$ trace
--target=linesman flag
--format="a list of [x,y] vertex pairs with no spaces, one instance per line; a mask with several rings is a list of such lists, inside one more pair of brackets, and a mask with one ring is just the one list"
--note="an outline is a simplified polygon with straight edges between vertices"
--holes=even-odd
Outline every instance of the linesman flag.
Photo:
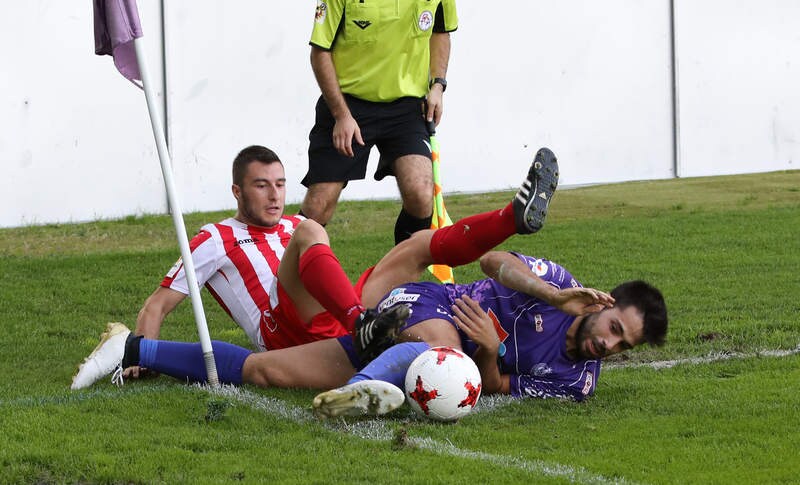
[[135,50],[134,39],[142,37],[141,24],[135,0],[93,0],[94,16],[95,51],[96,55],[111,55],[119,72],[134,84],[142,88],[135,80],[142,80]]
[[[433,122],[428,122],[428,130],[430,134],[430,140],[434,188],[433,201],[433,214],[431,224],[431,229],[436,229],[447,226],[452,225],[452,221],[447,213],[443,200],[440,167],[440,151],[438,142],[435,131],[435,126]],[[437,279],[443,283],[454,283],[454,276],[452,268],[446,265],[437,264],[428,267],[428,271],[434,275]]]

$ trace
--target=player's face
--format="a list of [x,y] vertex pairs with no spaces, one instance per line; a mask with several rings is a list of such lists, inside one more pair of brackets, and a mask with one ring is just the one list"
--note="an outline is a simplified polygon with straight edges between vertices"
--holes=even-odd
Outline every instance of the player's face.
[[282,164],[278,162],[266,163],[256,161],[249,164],[241,186],[233,185],[233,192],[238,202],[238,210],[237,219],[247,224],[265,227],[271,227],[276,225],[283,215],[285,200],[285,173]]
[[616,307],[607,308],[600,312],[588,315],[580,324],[576,337],[576,343],[579,355],[584,358],[594,359],[606,357],[629,349],[643,341],[643,317],[636,307],[630,306],[623,309]]

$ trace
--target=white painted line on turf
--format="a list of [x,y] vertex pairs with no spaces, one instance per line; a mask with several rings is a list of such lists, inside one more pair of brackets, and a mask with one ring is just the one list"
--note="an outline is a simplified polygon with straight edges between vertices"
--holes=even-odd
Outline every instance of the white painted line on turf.
[[630,484],[635,483],[621,478],[610,478],[593,474],[582,468],[546,462],[541,460],[531,461],[513,457],[459,449],[450,443],[444,443],[427,438],[411,438],[407,441],[420,448],[442,454],[483,461],[507,468],[519,469],[531,473],[535,473],[550,478],[566,479],[572,482],[595,484]]
[[763,357],[783,357],[800,354],[800,345],[794,349],[786,350],[763,350],[750,353],[734,352],[717,352],[709,354],[704,357],[696,357],[680,359],[660,361],[637,363],[605,363],[602,368],[605,370],[644,367],[650,367],[657,370],[671,368],[678,365],[688,364],[695,365],[734,359],[741,359]]
[[[591,473],[581,468],[547,462],[542,460],[530,461],[518,458],[460,449],[450,443],[444,443],[428,438],[412,438],[407,439],[411,445],[434,453],[482,461],[506,468],[512,468],[550,478],[562,478],[573,482],[593,484],[628,484],[633,482],[622,479],[612,479]],[[245,389],[224,385],[218,388],[203,386],[198,387],[212,394],[230,398],[254,409],[267,412],[300,423],[316,420],[311,412],[277,399],[257,394]],[[362,439],[377,441],[391,441],[395,433],[382,419],[364,419],[356,420],[334,419],[319,422],[327,429],[352,435]],[[490,408],[507,401],[505,396],[498,400],[493,396],[481,397],[481,403],[486,399]]]
[[299,423],[303,423],[313,420],[314,418],[311,412],[305,409],[290,405],[280,399],[259,395],[248,390],[230,385],[222,385],[217,388],[205,385],[196,384],[194,387],[206,391],[210,394],[230,398],[251,408],[257,410]]
[[[622,478],[610,478],[592,474],[583,469],[539,461],[529,461],[518,458],[459,449],[450,443],[443,443],[427,438],[412,438],[408,441],[419,448],[438,453],[475,459],[510,468],[515,468],[556,478],[562,478],[583,483],[614,484],[633,483]],[[252,408],[298,423],[317,421],[309,410],[288,404],[280,399],[259,395],[245,389],[227,385],[217,388],[195,385],[211,394],[230,398]],[[720,352],[701,357],[639,363],[605,363],[603,369],[619,369],[645,367],[664,369],[684,364],[695,365],[727,360],[761,357],[782,357],[800,354],[800,344],[793,350],[764,350],[751,353],[731,352]],[[322,422],[328,429],[353,435],[363,439],[379,441],[390,441],[394,434],[385,423],[377,418],[349,422],[341,419]],[[25,397],[6,401],[0,400],[0,405],[33,407],[39,405],[58,404],[83,401],[96,397],[118,397],[124,395],[117,389],[101,389],[93,391],[46,397]],[[508,396],[493,396],[481,396],[476,412],[490,412],[517,400]],[[137,393],[160,392],[164,385],[149,387],[126,388],[125,393]]]
[[[252,392],[246,389],[224,384],[217,388],[196,384],[182,388],[188,391],[195,389],[203,391],[213,396],[224,397],[255,410],[300,424],[311,422],[316,422],[332,431],[348,434],[362,439],[374,441],[392,441],[395,432],[382,419],[368,419],[352,420],[338,419],[318,421],[310,410],[289,404],[282,400]],[[407,441],[413,446],[439,454],[483,461],[498,466],[517,469],[547,477],[561,478],[580,483],[605,484],[625,484],[630,482],[620,479],[610,479],[598,475],[594,475],[583,469],[542,461],[529,461],[518,458],[460,449],[449,443],[445,443],[426,438],[412,438]],[[7,405],[29,407],[44,405],[86,401],[95,398],[120,398],[133,394],[158,393],[168,388],[174,391],[176,386],[164,384],[152,387],[130,386],[122,390],[115,388],[102,388],[89,391],[76,392],[66,395],[34,398],[28,397],[4,402],[0,401],[0,405]],[[514,400],[507,396],[485,396],[480,399],[481,406],[476,412],[494,409]]]

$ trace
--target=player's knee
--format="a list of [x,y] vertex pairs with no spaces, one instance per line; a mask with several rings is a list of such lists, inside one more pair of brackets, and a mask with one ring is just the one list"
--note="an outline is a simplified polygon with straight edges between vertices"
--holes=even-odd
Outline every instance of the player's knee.
[[305,241],[317,241],[321,239],[327,240],[327,233],[324,227],[316,221],[312,219],[307,219],[300,222],[296,227],[292,237],[293,241],[296,238]]
[[302,254],[311,247],[318,244],[330,245],[330,241],[327,233],[324,227],[314,220],[309,219],[301,222],[296,227],[289,244],[298,251],[298,254]]
[[409,239],[403,242],[410,256],[415,257],[415,259],[430,259],[430,246],[432,237],[435,231],[431,229],[425,229],[413,233]]
[[332,217],[336,207],[336,199],[329,203],[316,201],[313,198],[311,202],[304,200],[300,209],[300,214],[309,219],[314,220],[323,225],[328,223]]
[[430,190],[424,188],[403,194],[402,200],[404,210],[414,217],[421,218],[426,218],[432,216],[432,204],[433,196],[432,185]]

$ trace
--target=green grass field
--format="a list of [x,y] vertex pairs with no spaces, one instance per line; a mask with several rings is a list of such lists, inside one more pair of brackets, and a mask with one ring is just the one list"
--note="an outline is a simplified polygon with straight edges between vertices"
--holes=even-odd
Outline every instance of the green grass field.
[[[610,362],[599,379],[596,395],[584,403],[482,397],[480,409],[454,426],[419,420],[405,407],[381,419],[318,421],[309,413],[313,391],[244,389],[214,391],[165,378],[132,382],[119,389],[106,381],[80,393],[68,390],[76,365],[91,351],[108,320],[134,324],[138,309],[179,255],[169,216],[130,217],[125,220],[0,230],[1,277],[0,284],[0,483],[562,483],[797,483],[800,476],[800,403],[800,297],[800,171],[751,175],[631,183],[563,190],[555,197],[546,228],[535,236],[516,236],[500,247],[551,259],[567,267],[583,284],[607,290],[624,279],[645,278],[663,289],[672,317],[667,346],[659,349],[640,348]],[[397,202],[342,202],[330,229],[333,246],[353,279],[390,248]],[[475,195],[449,195],[446,200],[452,219],[506,205],[510,192]],[[248,345],[245,336],[203,292],[212,338]],[[167,321],[161,335],[166,339],[197,340],[190,304],[185,303]],[[190,232],[229,213],[186,215]],[[475,264],[455,270],[459,282],[482,277]]]

